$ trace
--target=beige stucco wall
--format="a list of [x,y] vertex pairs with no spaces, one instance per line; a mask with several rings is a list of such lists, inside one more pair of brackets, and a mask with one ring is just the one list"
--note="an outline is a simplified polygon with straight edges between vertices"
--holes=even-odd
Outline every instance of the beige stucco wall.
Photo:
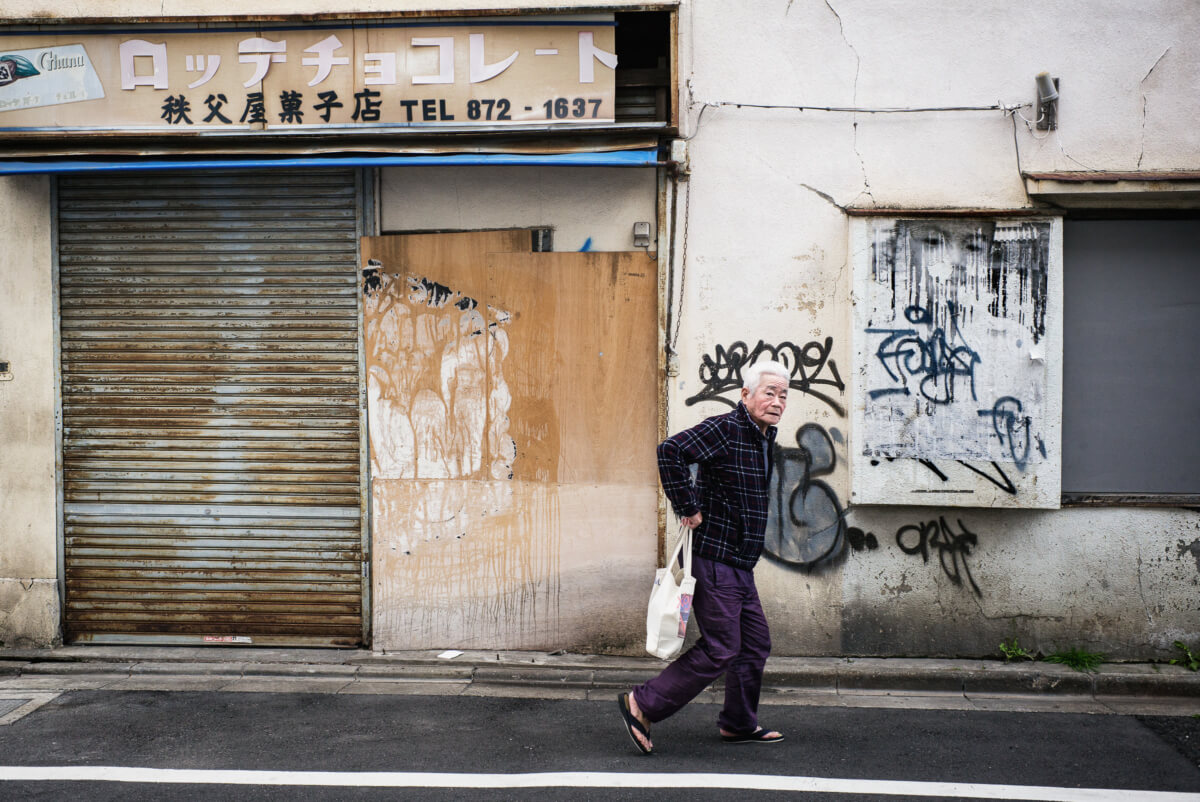
[[58,635],[56,544],[54,394],[54,322],[51,259],[49,180],[43,177],[0,177],[0,242],[0,298],[4,298],[4,312],[0,316],[0,361],[10,361],[11,381],[0,381],[0,545],[0,644],[50,644]]

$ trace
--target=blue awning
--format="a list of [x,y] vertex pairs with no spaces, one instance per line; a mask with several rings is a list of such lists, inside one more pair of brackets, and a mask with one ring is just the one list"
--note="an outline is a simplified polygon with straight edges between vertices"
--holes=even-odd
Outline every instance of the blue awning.
[[579,152],[552,154],[455,154],[328,156],[238,159],[232,158],[175,160],[155,159],[139,159],[103,161],[62,159],[39,161],[0,161],[0,175],[81,173],[213,169],[269,169],[483,165],[494,166],[652,167],[659,164],[656,149],[601,152]]

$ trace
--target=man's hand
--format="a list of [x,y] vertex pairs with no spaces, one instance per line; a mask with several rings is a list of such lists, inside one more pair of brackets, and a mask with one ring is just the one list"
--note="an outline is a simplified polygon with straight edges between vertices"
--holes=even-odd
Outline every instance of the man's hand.
[[689,528],[694,530],[696,528],[700,525],[703,519],[701,511],[693,515],[681,518],[681,523]]

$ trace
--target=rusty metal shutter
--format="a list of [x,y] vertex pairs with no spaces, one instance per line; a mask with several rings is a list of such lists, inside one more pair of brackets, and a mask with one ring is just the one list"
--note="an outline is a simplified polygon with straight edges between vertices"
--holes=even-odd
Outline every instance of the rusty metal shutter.
[[63,522],[66,638],[70,641],[356,645],[363,641],[363,518],[357,292],[358,194],[354,170],[133,173],[61,179],[58,185],[58,243],[61,326]]

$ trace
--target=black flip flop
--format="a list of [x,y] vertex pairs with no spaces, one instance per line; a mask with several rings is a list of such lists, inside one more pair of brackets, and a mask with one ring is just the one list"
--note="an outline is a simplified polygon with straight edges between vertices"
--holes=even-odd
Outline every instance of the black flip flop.
[[617,700],[625,726],[626,732],[642,754],[651,754],[652,750],[641,743],[635,735],[635,731],[648,738],[648,730],[631,712],[628,701],[628,693],[618,694]]
[[772,737],[767,737],[771,731],[761,727],[755,731],[747,734],[721,735],[722,741],[726,743],[778,743],[785,739],[783,735],[779,734]]

